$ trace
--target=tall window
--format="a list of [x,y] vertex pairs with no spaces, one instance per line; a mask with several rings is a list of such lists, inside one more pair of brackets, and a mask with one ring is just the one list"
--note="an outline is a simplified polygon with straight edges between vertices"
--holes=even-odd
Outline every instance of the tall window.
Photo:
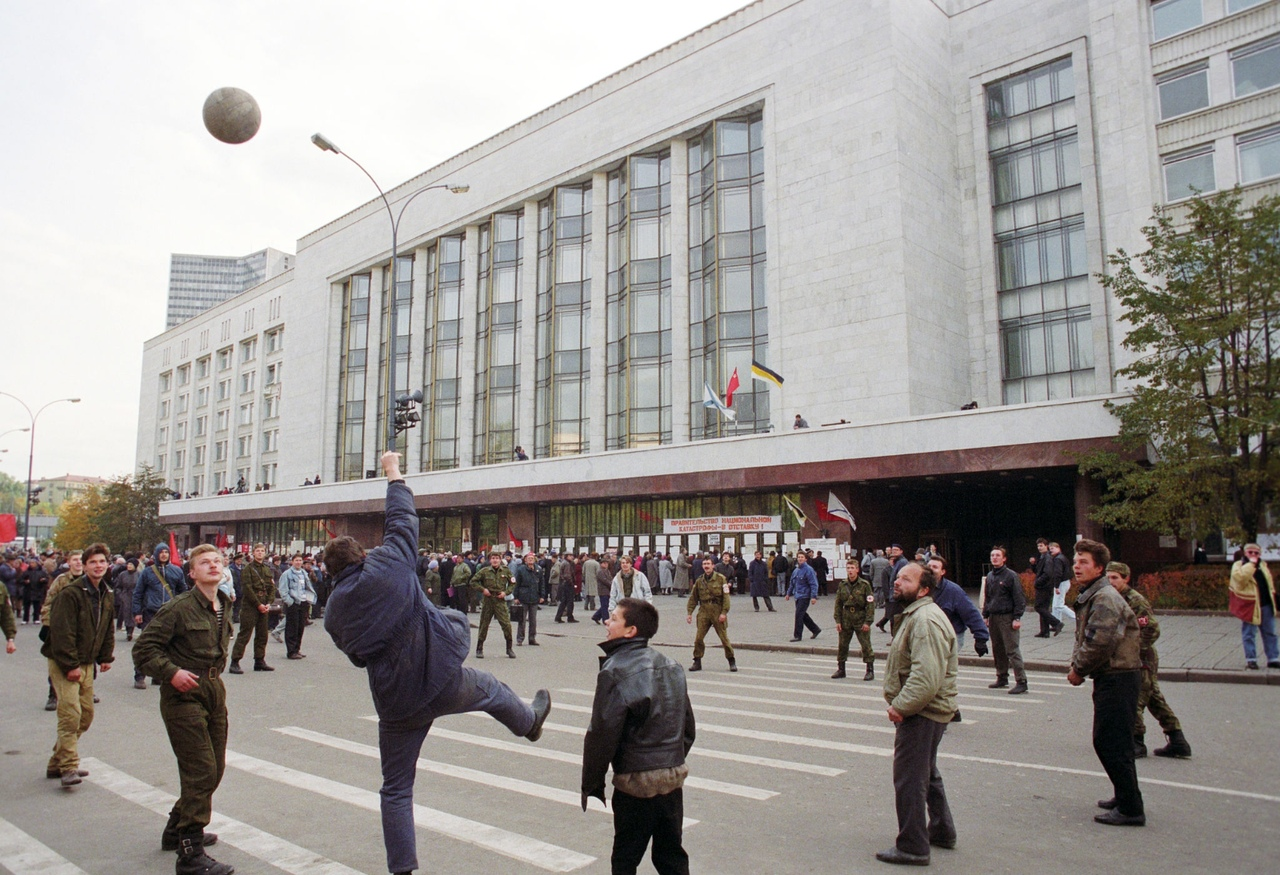
[[633,157],[609,176],[606,311],[606,410],[606,442],[609,449],[670,443],[671,439],[671,205],[670,152]]
[[[397,397],[422,387],[409,384],[409,366],[411,335],[412,280],[415,261],[412,256],[398,258],[396,290],[397,308],[395,352],[395,393]],[[378,361],[379,373],[379,392],[376,416],[376,430],[380,448],[384,445],[386,430],[386,413],[388,404],[386,362],[390,335],[391,297],[389,293],[390,273],[389,268],[383,271],[383,284],[381,320],[382,327]],[[402,433],[397,439],[397,450],[403,454],[407,451],[408,434]]]
[[370,275],[352,276],[344,285],[339,372],[337,480],[361,479],[364,474],[363,460],[364,454],[363,434],[365,414],[365,380],[367,357]]
[[987,87],[988,137],[997,264],[1004,403],[1010,404],[1093,394],[1095,385],[1086,247],[1072,67],[1069,57],[1018,75]]
[[480,228],[478,276],[474,463],[487,464],[509,461],[513,458],[519,390],[520,296],[522,261],[523,212],[496,213],[491,222]]
[[1159,0],[1151,6],[1153,34],[1153,40],[1158,41],[1178,33],[1200,26],[1203,22],[1202,0]]
[[[689,248],[691,436],[694,440],[768,431],[770,411],[767,384],[750,379],[752,358],[768,364],[768,326],[765,290],[766,246],[763,207],[763,123],[759,113],[746,118],[719,120],[689,144]],[[732,401],[737,421],[728,420],[716,410],[703,406],[705,384],[722,397],[735,369],[741,384]]]
[[458,467],[458,419],[460,400],[460,358],[463,237],[459,235],[442,238],[428,250],[426,285],[426,323],[424,331],[424,401],[422,407],[422,462],[424,469],[439,470]]
[[574,454],[588,451],[590,357],[591,221],[592,190],[590,185],[560,187],[539,205],[535,450],[538,457]]

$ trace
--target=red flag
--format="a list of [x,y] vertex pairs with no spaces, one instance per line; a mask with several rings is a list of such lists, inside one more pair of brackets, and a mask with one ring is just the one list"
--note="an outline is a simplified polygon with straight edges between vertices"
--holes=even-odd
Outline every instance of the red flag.
[[0,514],[0,542],[9,542],[17,539],[16,514]]
[[216,535],[215,542],[215,546],[221,549],[226,548],[229,544],[228,536],[224,532],[220,532]]
[[523,542],[515,536],[509,525],[508,527],[509,541],[514,545],[515,549],[519,550],[523,548]]
[[731,407],[732,405],[734,392],[738,389],[740,385],[737,368],[735,368],[727,385],[724,401],[726,407]]
[[818,518],[822,521],[843,521],[841,517],[834,515],[830,512],[828,503],[819,500],[815,502],[818,512]]
[[175,533],[171,530],[169,533],[169,541],[170,563],[175,564],[179,564],[179,555],[176,543]]

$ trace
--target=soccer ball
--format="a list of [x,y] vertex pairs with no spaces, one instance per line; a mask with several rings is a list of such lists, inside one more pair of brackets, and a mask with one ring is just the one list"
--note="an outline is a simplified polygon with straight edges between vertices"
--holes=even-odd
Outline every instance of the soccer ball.
[[214,91],[207,97],[203,107],[203,121],[210,134],[220,141],[229,144],[239,144],[247,142],[258,132],[261,122],[261,111],[254,97],[240,88],[224,87]]

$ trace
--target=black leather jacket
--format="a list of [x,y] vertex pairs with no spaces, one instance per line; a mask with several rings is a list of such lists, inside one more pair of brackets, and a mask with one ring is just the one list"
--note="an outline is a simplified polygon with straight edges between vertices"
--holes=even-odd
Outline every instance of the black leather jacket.
[[604,798],[605,776],[610,763],[616,775],[681,766],[695,739],[695,723],[683,669],[678,664],[649,646],[645,638],[608,639],[599,645],[606,655],[602,657],[590,725],[585,737],[582,779],[582,794]]

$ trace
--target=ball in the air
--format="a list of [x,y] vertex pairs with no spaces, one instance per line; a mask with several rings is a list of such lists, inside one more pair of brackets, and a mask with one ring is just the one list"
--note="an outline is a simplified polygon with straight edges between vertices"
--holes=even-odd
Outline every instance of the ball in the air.
[[248,141],[258,132],[261,122],[261,111],[254,97],[240,88],[224,87],[213,91],[207,98],[203,107],[203,121],[210,134],[220,141],[229,144],[240,144]]

